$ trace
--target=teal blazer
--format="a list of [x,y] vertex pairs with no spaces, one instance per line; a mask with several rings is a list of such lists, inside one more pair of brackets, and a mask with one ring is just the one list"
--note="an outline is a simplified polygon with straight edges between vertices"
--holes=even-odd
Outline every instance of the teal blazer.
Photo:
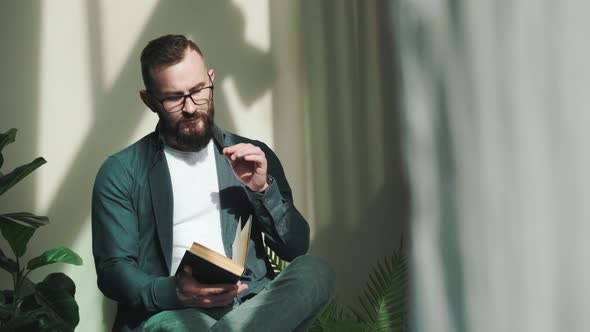
[[[95,181],[92,198],[92,245],[98,286],[104,295],[118,303],[117,313],[113,331],[141,331],[144,321],[159,311],[182,308],[176,296],[175,279],[170,273],[172,248],[173,200],[171,180],[163,149],[164,145],[156,130],[125,149],[109,157],[100,168]],[[307,252],[309,245],[309,226],[293,204],[292,193],[279,160],[272,150],[262,142],[251,140],[214,127],[215,156],[220,193],[221,227],[225,254],[231,258],[232,244],[240,217],[254,216],[246,264],[246,271],[241,281],[250,287],[239,296],[239,300],[251,293],[256,293],[275,277],[263,246],[263,241],[282,258],[289,261]],[[264,151],[268,162],[268,174],[273,178],[273,182],[264,193],[252,192],[236,178],[229,163],[222,153],[222,148],[238,143],[250,143],[259,147]]]

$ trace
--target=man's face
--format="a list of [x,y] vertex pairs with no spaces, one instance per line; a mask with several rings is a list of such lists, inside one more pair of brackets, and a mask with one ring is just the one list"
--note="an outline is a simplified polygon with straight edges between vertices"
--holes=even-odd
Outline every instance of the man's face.
[[214,110],[213,101],[202,105],[195,105],[190,98],[186,98],[182,111],[169,113],[164,110],[163,106],[158,100],[173,96],[184,95],[212,85],[214,77],[213,69],[207,72],[203,58],[195,51],[188,48],[185,52],[184,59],[177,64],[157,67],[151,70],[151,74],[153,85],[151,96],[142,91],[142,98],[148,107],[158,114],[161,125],[161,129],[168,145],[179,150],[190,150],[197,151],[206,146],[212,136],[211,129],[214,117]]

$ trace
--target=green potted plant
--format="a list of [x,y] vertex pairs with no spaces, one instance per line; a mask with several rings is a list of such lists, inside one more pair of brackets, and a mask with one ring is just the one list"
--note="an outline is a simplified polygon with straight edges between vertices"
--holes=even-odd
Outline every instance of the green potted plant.
[[[49,219],[44,216],[39,216],[26,212],[13,213],[0,214],[0,232],[12,251],[12,255],[7,255],[0,247],[0,269],[11,274],[13,283],[11,289],[0,291],[0,332],[9,331],[73,331],[79,322],[79,315],[78,306],[75,300],[75,285],[71,278],[63,273],[52,273],[46,276],[41,282],[35,283],[28,278],[29,273],[38,268],[58,262],[77,265],[82,265],[82,258],[67,247],[58,247],[48,250],[25,263],[21,260],[26,252],[28,243],[37,228],[49,224]],[[0,196],[36,169],[47,162],[40,157],[29,163],[16,168],[7,174],[0,173]],[[15,141],[17,130],[13,128],[0,135],[0,169],[4,161],[2,151],[5,146]]]

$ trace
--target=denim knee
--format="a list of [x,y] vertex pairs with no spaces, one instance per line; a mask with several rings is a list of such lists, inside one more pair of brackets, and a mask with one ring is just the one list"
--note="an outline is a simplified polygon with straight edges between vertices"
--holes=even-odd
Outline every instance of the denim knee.
[[327,261],[319,257],[308,255],[304,255],[296,258],[290,265],[296,266],[299,272],[297,277],[305,288],[310,290],[314,296],[319,297],[323,302],[327,302],[333,295],[335,291],[335,279],[336,279],[334,270]]

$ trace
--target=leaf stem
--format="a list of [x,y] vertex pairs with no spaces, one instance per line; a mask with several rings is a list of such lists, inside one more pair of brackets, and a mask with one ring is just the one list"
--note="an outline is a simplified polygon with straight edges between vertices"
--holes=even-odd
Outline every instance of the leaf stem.
[[20,265],[20,260],[17,254],[16,257],[17,271],[13,275],[14,290],[13,295],[13,318],[17,317],[18,312],[18,308],[20,293],[20,279],[22,271],[21,272]]

